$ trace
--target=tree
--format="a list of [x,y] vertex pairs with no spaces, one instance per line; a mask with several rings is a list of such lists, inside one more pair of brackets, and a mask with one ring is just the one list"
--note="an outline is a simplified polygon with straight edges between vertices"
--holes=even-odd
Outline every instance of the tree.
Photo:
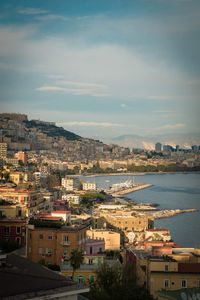
[[73,280],[75,272],[75,271],[80,268],[80,266],[83,262],[84,256],[83,251],[80,249],[73,249],[71,253],[70,262],[71,265],[73,269],[72,278]]
[[148,292],[144,286],[138,286],[137,280],[136,273],[132,265],[125,265],[123,266],[119,263],[112,266],[107,265],[109,264],[104,263],[97,272],[97,278],[95,283],[91,285],[90,293],[88,297],[92,300],[140,300],[153,300],[153,299]]

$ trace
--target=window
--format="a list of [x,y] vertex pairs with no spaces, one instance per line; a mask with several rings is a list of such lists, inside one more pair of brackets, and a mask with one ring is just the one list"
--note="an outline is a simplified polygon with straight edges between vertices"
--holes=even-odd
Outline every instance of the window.
[[67,248],[64,248],[64,252],[63,253],[65,257],[68,253]]
[[21,227],[16,227],[16,233],[19,234],[21,233]]
[[38,254],[41,255],[43,254],[43,248],[38,248]]
[[169,288],[170,286],[170,280],[169,279],[165,279],[164,282],[164,288]]
[[92,254],[93,250],[92,246],[90,246],[90,254]]
[[48,240],[53,240],[53,236],[51,235],[52,236],[48,236]]
[[67,242],[69,241],[68,236],[64,236],[64,241]]
[[89,265],[92,265],[93,263],[93,259],[89,259]]
[[187,288],[187,280],[183,279],[181,282],[181,287],[183,288]]
[[39,234],[39,239],[43,239],[43,234]]
[[169,271],[169,266],[167,265],[165,265],[165,271]]
[[46,248],[46,254],[48,255],[52,255],[53,253],[53,249],[51,248]]
[[10,232],[10,227],[4,227],[4,232],[5,234],[9,234]]
[[84,283],[84,280],[82,276],[79,276],[78,278],[78,282],[79,284]]

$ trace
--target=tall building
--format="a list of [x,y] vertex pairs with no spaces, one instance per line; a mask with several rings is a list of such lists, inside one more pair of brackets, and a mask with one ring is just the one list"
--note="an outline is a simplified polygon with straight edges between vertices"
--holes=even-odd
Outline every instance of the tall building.
[[196,145],[192,145],[191,147],[192,151],[196,153],[197,152],[199,151],[199,147]]
[[0,158],[4,158],[3,159],[7,157],[7,143],[0,143]]
[[25,152],[24,151],[20,151],[16,153],[16,158],[17,156],[18,161],[22,161],[25,165],[27,161],[27,156]]
[[162,144],[158,142],[158,143],[155,144],[155,151],[157,152],[161,152],[162,150]]
[[163,151],[166,152],[171,152],[173,150],[172,146],[168,145],[164,145],[163,147]]

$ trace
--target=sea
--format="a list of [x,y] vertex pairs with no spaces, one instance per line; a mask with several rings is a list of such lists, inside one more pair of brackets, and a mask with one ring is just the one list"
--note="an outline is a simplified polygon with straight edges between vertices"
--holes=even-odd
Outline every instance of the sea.
[[159,209],[180,209],[195,208],[199,210],[197,212],[181,214],[171,218],[156,220],[154,226],[156,228],[166,228],[170,229],[173,240],[179,245],[183,247],[200,247],[200,173],[174,173],[172,174],[161,173],[157,174],[150,174],[129,176],[131,175],[104,176],[88,177],[86,181],[96,181],[98,188],[107,189],[114,183],[123,182],[129,179],[133,180],[137,183],[150,183],[154,186],[150,188],[142,190],[126,195],[130,200],[139,203],[157,203]]

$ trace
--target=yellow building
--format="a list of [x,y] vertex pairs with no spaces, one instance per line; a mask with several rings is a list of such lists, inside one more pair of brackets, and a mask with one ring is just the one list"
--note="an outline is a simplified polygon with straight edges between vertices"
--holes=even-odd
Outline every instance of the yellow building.
[[1,187],[0,190],[0,196],[1,198],[10,200],[23,205],[27,206],[29,213],[30,214],[35,212],[36,213],[39,209],[39,205],[44,202],[44,200],[39,190],[32,190],[22,189],[7,187]]
[[88,229],[86,233],[89,238],[96,239],[104,239],[105,243],[105,250],[120,250],[120,233],[119,233],[112,231],[101,229],[90,229],[89,231]]
[[192,252],[188,255],[185,255],[185,253],[180,253],[175,255],[176,259],[173,258],[173,255],[169,256],[157,257],[148,257],[140,261],[140,265],[144,273],[144,279],[147,287],[150,293],[157,299],[160,292],[163,291],[175,291],[183,289],[192,288],[200,288],[200,266],[199,257],[200,259],[199,251],[194,250],[194,252]]
[[101,216],[104,217],[108,224],[109,224],[116,228],[120,229],[124,231],[133,231],[140,232],[153,227],[153,222],[148,216],[140,215],[132,215],[125,213],[123,215],[122,211],[118,212],[117,211],[114,213],[100,213]]
[[7,202],[5,205],[4,201],[0,201],[0,217],[13,218],[24,218],[28,216],[28,211],[26,207],[21,205],[12,203],[8,204]]
[[28,181],[28,174],[23,172],[11,172],[9,176],[9,179],[17,185],[21,184],[19,183],[24,183]]

